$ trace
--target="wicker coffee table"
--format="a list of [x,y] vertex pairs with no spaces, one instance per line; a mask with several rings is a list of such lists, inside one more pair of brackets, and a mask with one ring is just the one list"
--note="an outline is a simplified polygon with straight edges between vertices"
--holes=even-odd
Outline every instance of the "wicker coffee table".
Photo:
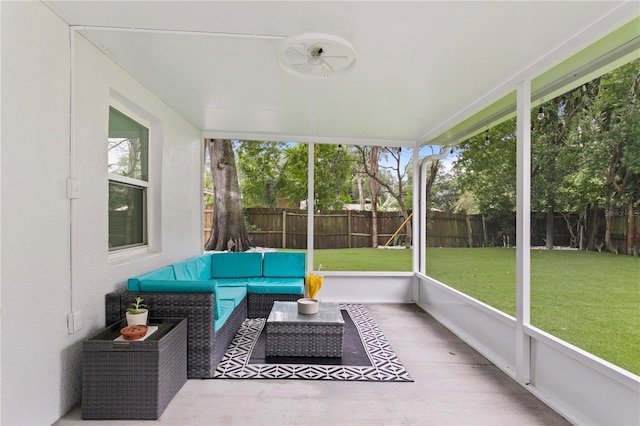
[[298,314],[297,302],[288,302],[276,301],[266,322],[266,336],[265,355],[269,357],[276,356],[299,357],[342,357],[342,343],[344,327],[344,321],[338,304],[329,302],[319,302],[319,313],[310,315]]

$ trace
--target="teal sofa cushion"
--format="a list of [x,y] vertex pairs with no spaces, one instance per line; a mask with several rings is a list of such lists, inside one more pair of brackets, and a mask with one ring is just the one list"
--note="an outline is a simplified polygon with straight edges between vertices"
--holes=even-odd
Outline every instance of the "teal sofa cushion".
[[198,281],[168,280],[142,280],[139,284],[141,292],[158,292],[165,293],[169,292],[180,293],[207,292],[215,292],[215,286],[213,282],[209,281]]
[[231,300],[222,300],[219,302],[216,301],[216,305],[214,311],[214,330],[217,331],[222,327],[231,314],[235,308],[235,303]]
[[171,266],[167,266],[162,268],[146,273],[136,277],[130,278],[128,281],[128,290],[131,292],[137,292],[141,291],[139,283],[144,280],[175,280],[176,278],[173,267]]
[[174,264],[173,267],[176,279],[181,280],[207,280],[211,278],[211,254],[205,254]]
[[263,271],[263,277],[305,277],[306,265],[306,253],[290,252],[264,252]]
[[220,329],[236,307],[240,305],[246,294],[246,287],[219,287],[212,283],[215,289],[214,293],[215,297],[214,318],[215,318],[214,329],[216,332]]
[[229,253],[215,253],[211,255],[211,278],[236,278],[259,277],[262,275],[262,254],[257,252],[231,252]]
[[215,283],[217,286],[224,287],[246,287],[247,283],[254,278],[227,278],[225,279],[212,279],[211,281]]
[[234,307],[239,306],[246,295],[247,291],[246,287],[222,287],[216,286],[215,292],[217,297],[221,300],[232,300],[234,303]]
[[304,291],[304,278],[292,278],[263,278],[249,281],[247,288],[248,293],[261,294],[302,294]]

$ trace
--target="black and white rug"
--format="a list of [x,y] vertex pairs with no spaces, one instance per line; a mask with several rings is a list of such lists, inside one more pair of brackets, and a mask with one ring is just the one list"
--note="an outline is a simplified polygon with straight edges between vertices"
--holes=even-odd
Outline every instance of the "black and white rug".
[[268,357],[264,356],[264,326],[267,319],[261,318],[245,320],[215,372],[214,378],[229,379],[285,379],[408,382],[413,381],[389,344],[386,338],[374,320],[362,304],[340,304],[345,323],[343,342],[343,358]]

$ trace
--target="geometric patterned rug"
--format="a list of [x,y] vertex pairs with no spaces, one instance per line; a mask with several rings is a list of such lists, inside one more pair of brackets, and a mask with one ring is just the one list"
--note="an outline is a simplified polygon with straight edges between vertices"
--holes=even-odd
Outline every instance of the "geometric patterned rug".
[[340,304],[340,309],[346,312],[352,319],[370,365],[329,365],[310,363],[250,363],[252,354],[267,319],[262,318],[246,319],[238,331],[234,339],[214,373],[214,378],[225,379],[292,379],[315,380],[364,381],[402,382],[413,382],[405,368],[398,358],[375,321],[370,315],[364,306],[360,304]]

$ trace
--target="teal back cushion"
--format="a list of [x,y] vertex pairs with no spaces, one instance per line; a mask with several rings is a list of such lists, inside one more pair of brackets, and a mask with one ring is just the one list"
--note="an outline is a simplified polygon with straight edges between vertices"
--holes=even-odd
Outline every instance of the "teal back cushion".
[[263,277],[305,277],[306,259],[306,253],[286,252],[264,252],[263,271]]
[[130,278],[128,281],[128,290],[132,292],[136,292],[140,291],[140,281],[145,280],[175,280],[176,278],[173,267],[171,266],[167,266],[141,275],[137,277]]
[[206,292],[210,293],[215,291],[215,284],[209,280],[203,281],[191,280],[187,281],[183,280],[142,280],[140,283],[140,291],[145,292],[160,292],[183,293],[187,293]]
[[254,252],[231,252],[229,253],[214,253],[211,257],[211,278],[239,278],[260,277],[262,274],[262,253]]
[[211,254],[205,254],[203,255],[189,259],[185,261],[174,264],[173,267],[175,274],[177,280],[207,280],[211,278]]

